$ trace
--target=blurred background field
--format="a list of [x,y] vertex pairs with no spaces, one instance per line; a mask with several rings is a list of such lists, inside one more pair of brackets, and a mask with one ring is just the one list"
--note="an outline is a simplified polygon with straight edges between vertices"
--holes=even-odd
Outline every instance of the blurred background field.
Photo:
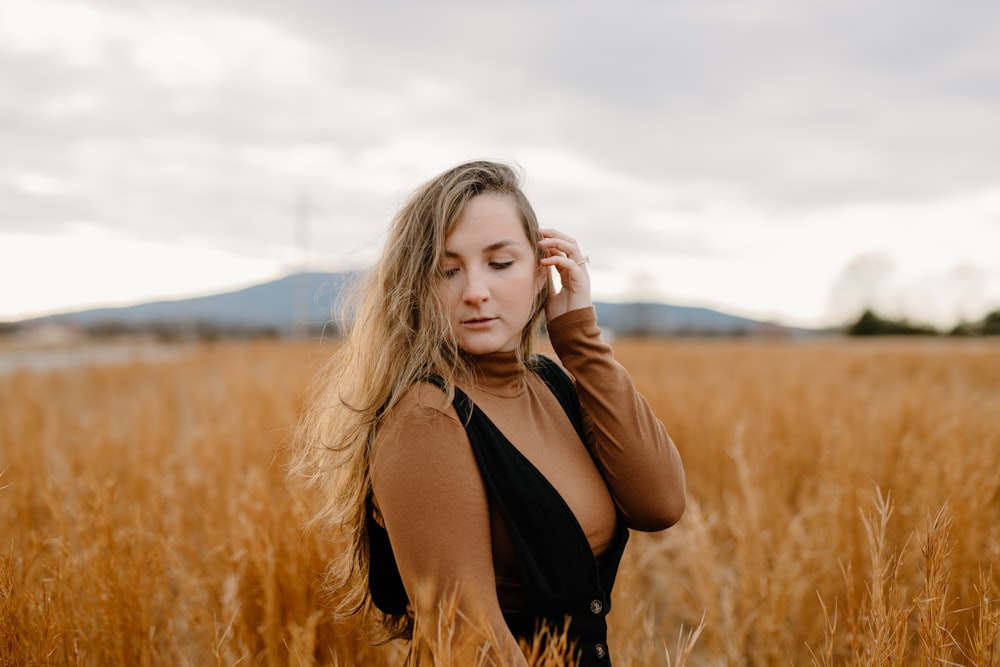
[[369,647],[357,628],[333,623],[316,583],[334,541],[301,531],[310,498],[284,478],[285,445],[309,379],[334,343],[303,342],[339,334],[331,313],[346,279],[374,263],[392,214],[418,184],[453,164],[481,156],[517,163],[541,222],[574,235],[588,256],[600,324],[678,443],[688,471],[690,505],[680,524],[662,534],[633,536],[612,613],[615,665],[996,665],[1000,619],[1000,337],[1000,152],[997,140],[1000,2],[798,2],[424,3],[41,0],[2,0],[0,7],[0,379],[0,665],[399,665],[400,646]]
[[[689,506],[679,525],[661,534],[633,534],[614,599],[611,643],[616,665],[741,665],[998,664],[1000,657],[1000,493],[1000,346],[996,340],[951,338],[766,340],[618,339],[615,350],[677,442],[688,472]],[[285,479],[283,449],[310,377],[335,343],[270,340],[167,346],[170,354],[46,368],[12,367],[0,374],[0,664],[134,665],[399,665],[402,646],[369,647],[359,629],[333,622],[318,591],[318,576],[334,545],[329,539],[300,531],[309,497]],[[676,644],[704,620],[689,656]]]

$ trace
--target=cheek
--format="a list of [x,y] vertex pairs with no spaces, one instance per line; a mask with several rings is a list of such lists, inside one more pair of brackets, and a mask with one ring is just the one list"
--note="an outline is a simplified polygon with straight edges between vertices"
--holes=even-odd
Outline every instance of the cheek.
[[520,282],[520,286],[516,289],[522,300],[526,300],[531,308],[537,303],[538,298],[546,284],[544,276],[533,270],[530,274],[524,276]]
[[440,304],[446,312],[451,312],[454,308],[457,297],[457,293],[454,284],[444,280],[439,286],[437,290],[437,294]]

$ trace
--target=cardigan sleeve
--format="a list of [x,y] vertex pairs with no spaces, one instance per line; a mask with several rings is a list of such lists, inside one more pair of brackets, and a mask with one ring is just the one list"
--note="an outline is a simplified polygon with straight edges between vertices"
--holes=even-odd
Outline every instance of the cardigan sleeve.
[[601,340],[594,307],[569,311],[547,324],[550,341],[561,363],[573,377],[592,440],[589,444],[617,505],[631,528],[646,531],[663,530],[681,518],[685,504],[685,476],[679,452],[663,425],[653,412],[645,398],[637,391],[627,370],[614,359],[611,347]]
[[455,593],[459,616],[470,620],[466,627],[482,628],[484,623],[497,638],[501,659],[520,666],[525,660],[504,620],[497,597],[491,541],[488,499],[467,435],[454,410],[439,389],[429,384],[415,385],[385,418],[374,443],[371,470],[374,500],[388,532],[397,565],[417,623],[434,623],[443,616],[439,606]]

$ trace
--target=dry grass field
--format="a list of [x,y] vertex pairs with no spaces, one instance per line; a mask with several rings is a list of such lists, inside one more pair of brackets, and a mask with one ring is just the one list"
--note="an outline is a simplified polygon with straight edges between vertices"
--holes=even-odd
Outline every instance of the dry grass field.
[[[633,535],[615,592],[611,650],[619,667],[673,665],[998,665],[1000,657],[1000,345],[986,341],[620,341],[615,350],[678,443],[688,471],[689,506],[680,524],[665,533]],[[23,369],[0,375],[0,665],[399,665],[401,646],[369,647],[357,628],[333,623],[318,592],[317,577],[333,547],[330,541],[300,531],[308,498],[285,480],[282,451],[306,384],[328,348],[315,343],[216,343],[166,361],[36,372]]]

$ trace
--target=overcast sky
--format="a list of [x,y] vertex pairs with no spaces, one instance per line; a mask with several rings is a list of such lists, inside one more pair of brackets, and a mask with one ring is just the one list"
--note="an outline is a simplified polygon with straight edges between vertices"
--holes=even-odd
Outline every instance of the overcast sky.
[[591,259],[595,297],[606,300],[657,299],[808,326],[850,321],[865,307],[945,327],[1000,307],[1000,1],[736,0],[555,1],[507,3],[295,0],[0,0],[0,319],[207,292],[269,279],[303,266],[327,271],[364,267],[376,256],[389,220],[409,192],[427,178],[461,161],[485,156],[519,163],[541,222],[576,236]]

